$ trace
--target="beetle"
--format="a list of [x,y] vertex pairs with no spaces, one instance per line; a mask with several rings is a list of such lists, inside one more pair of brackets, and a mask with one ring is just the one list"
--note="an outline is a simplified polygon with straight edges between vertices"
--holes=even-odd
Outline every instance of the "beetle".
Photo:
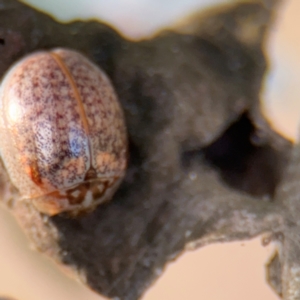
[[20,200],[29,201],[41,212],[50,215],[54,215],[66,211],[75,216],[82,212],[94,209],[97,205],[110,199],[120,183],[125,173],[127,162],[127,135],[123,112],[113,87],[106,74],[97,66],[81,54],[69,49],[58,48],[47,51],[41,51],[35,52],[23,58],[11,67],[3,78],[0,88],[0,154],[13,185],[20,191]]

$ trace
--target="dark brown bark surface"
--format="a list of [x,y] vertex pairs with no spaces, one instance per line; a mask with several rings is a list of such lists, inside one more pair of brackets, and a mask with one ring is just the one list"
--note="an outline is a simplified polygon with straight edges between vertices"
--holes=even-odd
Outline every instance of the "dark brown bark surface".
[[[174,259],[188,247],[198,247],[214,242],[248,239],[266,232],[283,247],[270,264],[269,281],[284,299],[300,299],[300,256],[298,183],[300,175],[300,150],[275,133],[261,115],[259,95],[267,67],[263,47],[277,7],[275,1],[257,1],[230,5],[195,16],[191,21],[175,31],[165,31],[148,40],[135,42],[126,40],[106,25],[96,22],[78,22],[59,24],[49,17],[13,0],[0,0],[0,77],[20,57],[35,50],[57,47],[66,47],[80,51],[105,70],[113,82],[124,110],[128,128],[130,160],[125,179],[112,201],[97,208],[94,212],[75,220],[63,214],[51,218],[39,213],[28,203],[17,201],[18,193],[10,184],[6,173],[2,167],[0,184],[3,202],[10,204],[11,210],[38,250],[71,269],[91,288],[100,294],[116,299],[129,300],[140,299],[147,288],[161,273],[166,263]],[[292,159],[286,172],[291,153]]]

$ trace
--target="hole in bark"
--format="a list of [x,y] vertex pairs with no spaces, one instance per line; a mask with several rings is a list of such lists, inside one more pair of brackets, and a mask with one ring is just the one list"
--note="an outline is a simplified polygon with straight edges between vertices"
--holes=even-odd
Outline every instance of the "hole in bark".
[[247,113],[243,113],[237,121],[232,124],[212,143],[204,148],[184,152],[182,158],[184,167],[190,169],[198,163],[203,162],[218,170],[223,181],[229,186],[255,196],[268,197],[273,197],[277,185],[280,179],[282,168],[282,158],[280,154],[268,144],[260,143],[254,140],[259,138],[256,134],[256,129],[254,125],[251,121]]
[[1,38],[0,39],[0,45],[5,45],[5,39]]
[[241,172],[246,169],[247,161],[251,155],[256,150],[255,146],[251,144],[250,138],[254,133],[255,129],[252,123],[248,118],[246,114],[243,114],[238,121],[234,123],[215,141],[207,147],[203,149],[204,155],[207,161],[211,164],[217,167],[221,170],[226,170],[232,172]]

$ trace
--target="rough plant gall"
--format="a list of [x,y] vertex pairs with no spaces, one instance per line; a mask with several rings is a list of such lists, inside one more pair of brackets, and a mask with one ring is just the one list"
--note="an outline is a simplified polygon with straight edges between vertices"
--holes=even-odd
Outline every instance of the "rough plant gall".
[[33,203],[38,210],[49,215],[54,215],[68,210],[72,215],[91,210],[101,203],[110,199],[117,188],[125,172],[127,153],[127,138],[123,114],[112,86],[106,75],[96,66],[82,55],[74,51],[63,49],[55,49],[34,53],[17,62],[7,73],[3,79],[0,89],[0,150],[2,159],[12,182],[18,189],[21,195],[21,199]]

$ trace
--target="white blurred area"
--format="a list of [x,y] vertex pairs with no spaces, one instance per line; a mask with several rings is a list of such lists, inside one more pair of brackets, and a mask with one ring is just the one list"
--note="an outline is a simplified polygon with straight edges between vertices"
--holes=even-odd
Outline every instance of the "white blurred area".
[[232,2],[228,0],[140,0],[53,0],[24,0],[22,1],[44,11],[49,12],[59,20],[65,22],[76,19],[89,19],[94,18],[111,24],[125,35],[132,38],[137,38],[152,34],[159,28],[168,26],[183,17],[196,10],[216,4],[221,3],[225,3]]
[[277,21],[270,36],[267,49],[270,59],[271,69],[266,79],[266,85],[262,96],[265,106],[265,114],[272,123],[274,128],[284,136],[293,141],[299,141],[300,94],[300,28],[300,21],[299,17],[300,7],[300,0],[284,0],[277,17]]
[[[175,263],[171,263],[164,274],[158,281],[146,294],[143,300],[194,300],[198,299],[221,300],[251,300],[256,299],[273,300],[280,299],[265,282],[265,272],[264,265],[274,251],[274,244],[262,248],[259,237],[250,241],[208,246],[198,251],[188,252],[182,255]],[[14,220],[7,211],[0,208],[0,296],[9,296],[17,300],[96,300],[104,299],[94,293],[84,286],[67,277],[48,259],[29,249],[29,243]],[[153,34],[160,27],[169,26],[183,18],[197,9],[211,5],[230,1],[222,0],[104,0],[27,0],[26,2],[42,10],[50,13],[59,20],[67,22],[74,19],[83,18],[87,19],[96,18],[101,19],[122,31],[124,35],[134,38],[139,38]],[[278,18],[276,27],[273,31],[268,44],[268,50],[271,54],[272,71],[266,78],[266,85],[261,97],[265,105],[265,114],[277,130],[292,140],[296,140],[300,106],[300,85],[298,81],[300,69],[300,58],[296,56],[300,49],[300,20],[298,16],[300,9],[300,0],[287,0],[283,6]]]

